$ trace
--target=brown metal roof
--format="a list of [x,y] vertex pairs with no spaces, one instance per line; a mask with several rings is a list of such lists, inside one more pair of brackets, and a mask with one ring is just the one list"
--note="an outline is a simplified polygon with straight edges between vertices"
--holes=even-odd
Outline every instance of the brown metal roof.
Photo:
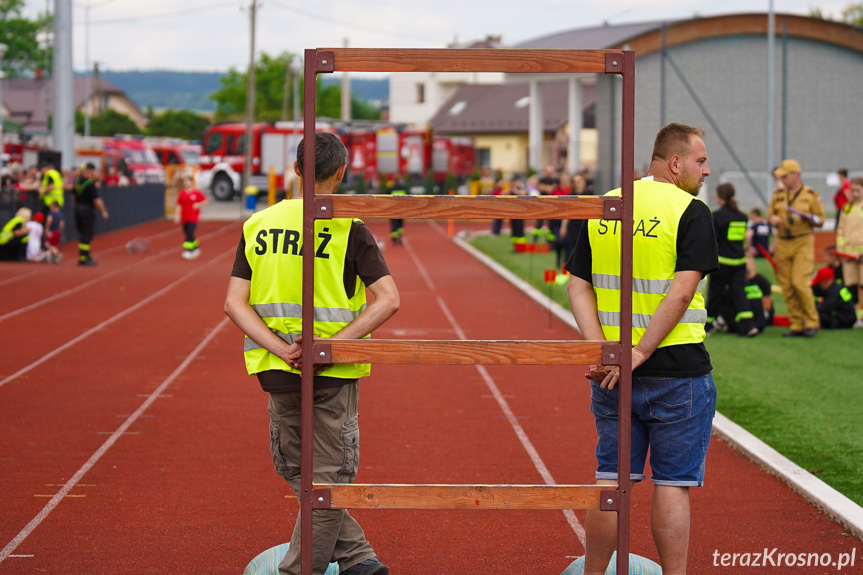
[[[465,84],[458,87],[456,91],[440,108],[430,122],[435,132],[453,134],[464,133],[481,134],[527,132],[529,122],[529,105],[518,106],[519,102],[526,104],[529,93],[529,84],[514,84]],[[568,121],[568,81],[541,82],[544,117],[544,131],[554,132],[566,125]],[[595,86],[584,84],[582,90],[583,127],[594,127],[595,123],[593,112],[595,97]]]

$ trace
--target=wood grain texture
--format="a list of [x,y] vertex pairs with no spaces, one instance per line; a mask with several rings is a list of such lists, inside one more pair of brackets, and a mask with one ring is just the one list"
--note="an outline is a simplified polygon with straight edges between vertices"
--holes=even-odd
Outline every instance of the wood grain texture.
[[349,340],[329,340],[314,343],[315,363],[366,363],[389,364],[532,365],[586,365],[602,363],[602,350],[607,341],[529,340],[498,341],[494,340],[387,340],[381,339]]
[[318,52],[325,51],[333,54],[334,71],[416,72],[420,71],[439,72],[494,72],[517,73],[606,73],[606,53],[622,54],[622,51],[604,50],[528,50],[506,49],[373,49],[351,48],[319,48]]
[[[620,199],[591,196],[430,196],[422,195],[410,196],[367,195],[320,195],[315,198],[318,206],[317,218],[329,213],[332,217],[349,218],[357,217],[364,218],[445,219],[599,219],[604,217],[604,205],[606,201],[616,201]],[[320,205],[332,206],[322,211]]]
[[526,510],[599,509],[601,491],[617,488],[609,485],[416,485],[391,484],[314,484],[315,489],[329,490],[330,509],[374,508],[379,509],[493,509]]

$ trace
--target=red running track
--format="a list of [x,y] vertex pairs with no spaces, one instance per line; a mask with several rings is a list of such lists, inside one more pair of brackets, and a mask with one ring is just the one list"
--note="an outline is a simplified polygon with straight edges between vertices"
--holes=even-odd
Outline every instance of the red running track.
[[[102,236],[93,241],[97,268],[74,266],[74,243],[64,248],[67,260],[59,266],[0,263],[0,510],[0,574],[35,573],[111,574],[119,573],[240,574],[254,555],[288,539],[298,509],[285,482],[274,473],[270,459],[265,395],[243,369],[241,335],[222,313],[224,292],[241,226],[239,222],[202,222],[199,232],[203,254],[197,261],[180,259],[181,233],[169,222],[158,222]],[[592,483],[595,436],[583,367],[379,366],[361,387],[362,455],[358,481],[370,483]],[[789,489],[716,438],[708,456],[707,486],[694,490],[690,572],[712,574],[863,573],[863,544]],[[582,550],[583,512],[356,510],[374,548],[395,574],[559,574]],[[402,309],[377,335],[382,338],[555,339],[574,337],[572,330],[547,312],[452,243],[439,222],[408,222],[405,246],[387,247],[385,255],[402,295]],[[766,548],[779,553],[855,554],[855,567],[722,567],[721,553],[760,553]],[[649,530],[650,482],[633,490],[632,552],[657,560]],[[130,256],[123,246],[133,237],[149,237],[151,251]],[[369,223],[377,237],[387,237],[387,222]]]

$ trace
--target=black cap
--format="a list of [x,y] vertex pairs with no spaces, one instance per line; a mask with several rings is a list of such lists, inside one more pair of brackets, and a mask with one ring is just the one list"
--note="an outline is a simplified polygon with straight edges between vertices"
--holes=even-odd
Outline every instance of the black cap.
[[84,169],[90,170],[94,170],[96,169],[94,164],[91,162],[87,162],[81,167]]

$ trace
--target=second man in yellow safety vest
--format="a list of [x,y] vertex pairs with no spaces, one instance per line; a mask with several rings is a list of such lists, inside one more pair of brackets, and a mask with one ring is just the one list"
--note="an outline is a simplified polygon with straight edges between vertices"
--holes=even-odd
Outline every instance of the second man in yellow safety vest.
[[[706,274],[718,269],[717,245],[709,207],[696,197],[709,171],[702,130],[679,124],[670,124],[657,133],[647,178],[634,182],[634,210],[632,312],[632,372],[631,480],[642,481],[648,450],[654,485],[652,530],[665,575],[685,575],[689,533],[689,488],[703,484],[705,456],[711,435],[716,396],[710,359],[704,344],[706,313],[703,292]],[[594,220],[583,226],[574,251],[565,267],[570,273],[569,296],[574,316],[584,337],[589,340],[620,340],[621,232],[620,221]],[[597,427],[597,484],[617,484],[618,367],[591,365],[591,407]],[[587,511],[585,575],[603,574],[616,546],[616,512]],[[607,195],[620,195],[620,189]]]

